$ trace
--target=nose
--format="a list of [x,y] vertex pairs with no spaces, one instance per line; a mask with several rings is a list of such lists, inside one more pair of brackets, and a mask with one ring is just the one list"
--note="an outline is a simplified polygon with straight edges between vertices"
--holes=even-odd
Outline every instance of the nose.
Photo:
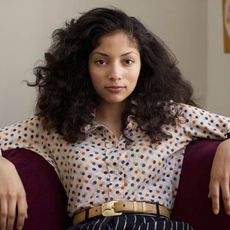
[[115,64],[112,64],[110,69],[108,77],[109,77],[109,80],[114,80],[112,81],[120,80],[122,75],[122,70],[121,66],[117,63],[113,63]]

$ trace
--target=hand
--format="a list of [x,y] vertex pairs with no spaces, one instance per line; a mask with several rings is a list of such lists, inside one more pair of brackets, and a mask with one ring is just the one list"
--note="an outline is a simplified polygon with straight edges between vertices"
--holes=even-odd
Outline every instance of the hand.
[[[12,230],[14,225],[15,220],[17,219],[16,225],[17,229],[23,229],[24,222],[27,217],[27,204],[25,191],[23,185],[15,167],[10,161],[0,156],[0,230]],[[17,216],[15,215],[17,211]]]
[[214,214],[218,214],[220,210],[220,192],[221,190],[224,205],[226,214],[230,216],[230,162],[230,139],[224,141],[218,146],[213,162],[211,171],[211,175],[209,187],[209,198],[211,198],[212,202],[212,206],[213,212]]

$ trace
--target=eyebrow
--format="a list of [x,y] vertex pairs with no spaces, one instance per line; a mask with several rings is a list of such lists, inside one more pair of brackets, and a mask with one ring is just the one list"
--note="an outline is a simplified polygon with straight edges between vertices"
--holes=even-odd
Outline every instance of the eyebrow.
[[[109,55],[105,53],[96,51],[97,52],[94,52],[91,54],[92,56],[97,54],[102,56],[109,57]],[[120,56],[125,56],[131,54],[132,53],[136,55],[137,55],[137,53],[133,51],[132,51],[125,53]]]

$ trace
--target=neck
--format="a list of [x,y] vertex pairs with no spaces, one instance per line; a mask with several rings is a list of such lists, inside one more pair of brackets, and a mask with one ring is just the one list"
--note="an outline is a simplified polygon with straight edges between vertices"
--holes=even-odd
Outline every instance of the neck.
[[96,121],[104,125],[110,129],[117,137],[119,137],[121,133],[121,125],[122,127],[121,117],[125,107],[125,103],[115,103],[111,104],[105,103],[101,103],[98,107],[96,113]]

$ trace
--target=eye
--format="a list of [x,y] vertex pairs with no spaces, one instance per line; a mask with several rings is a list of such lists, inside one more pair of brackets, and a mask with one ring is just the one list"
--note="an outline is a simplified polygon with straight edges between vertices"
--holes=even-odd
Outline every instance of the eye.
[[106,63],[107,62],[103,59],[98,59],[100,60],[96,60],[95,63],[95,64],[100,65],[105,65]]
[[132,59],[125,59],[123,62],[125,63],[123,64],[130,65],[134,63],[134,60]]

